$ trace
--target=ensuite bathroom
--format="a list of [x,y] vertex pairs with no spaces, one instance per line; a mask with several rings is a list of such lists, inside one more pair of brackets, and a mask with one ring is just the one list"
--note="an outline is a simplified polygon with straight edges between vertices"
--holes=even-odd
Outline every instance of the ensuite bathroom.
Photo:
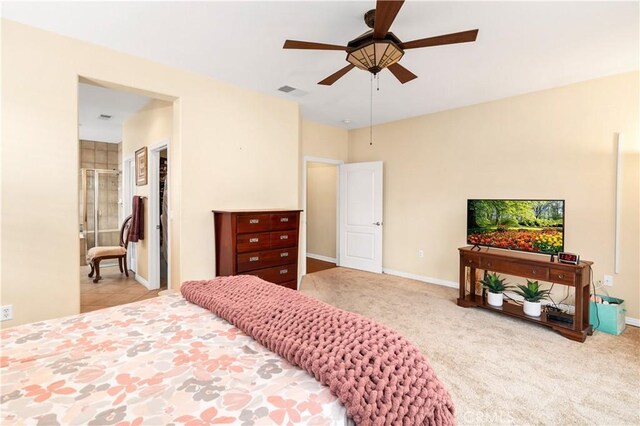
[[[151,148],[144,140],[146,126],[141,126],[150,112],[171,108],[171,104],[136,93],[116,89],[87,81],[80,81],[78,87],[78,215],[81,313],[154,297],[161,291],[167,288],[168,264],[167,202],[168,146]],[[145,224],[151,213],[151,202],[156,202],[157,225]],[[137,227],[135,240],[129,238],[133,227]],[[130,142],[125,153],[125,140],[135,140],[136,146]],[[150,275],[152,268],[158,272]],[[152,260],[152,253],[158,253]]]

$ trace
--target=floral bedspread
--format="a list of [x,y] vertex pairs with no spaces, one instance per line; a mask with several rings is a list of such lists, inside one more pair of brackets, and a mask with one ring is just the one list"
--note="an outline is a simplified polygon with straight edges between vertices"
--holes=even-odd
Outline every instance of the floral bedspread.
[[135,426],[140,425],[183,425],[236,424],[243,425],[284,424],[337,425],[351,423],[346,416],[346,410],[332,394],[312,377],[265,348],[224,320],[174,294],[89,313],[6,329],[0,333],[1,350],[0,363],[0,424],[70,425],[75,424]]

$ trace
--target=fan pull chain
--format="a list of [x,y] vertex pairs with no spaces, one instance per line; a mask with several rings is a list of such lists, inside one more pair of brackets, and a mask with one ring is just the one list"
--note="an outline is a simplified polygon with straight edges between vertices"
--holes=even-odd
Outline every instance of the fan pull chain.
[[374,76],[375,75],[371,74],[370,87],[370,146],[372,146],[372,142],[373,124],[373,80]]

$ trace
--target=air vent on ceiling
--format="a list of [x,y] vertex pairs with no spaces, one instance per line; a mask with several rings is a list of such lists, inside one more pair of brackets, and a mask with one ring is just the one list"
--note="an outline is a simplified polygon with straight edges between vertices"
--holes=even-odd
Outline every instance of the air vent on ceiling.
[[98,119],[105,120],[109,120],[113,117],[110,115],[104,114],[100,114],[98,118]]
[[299,97],[306,96],[309,92],[304,91],[287,85],[280,87],[278,90],[293,96]]

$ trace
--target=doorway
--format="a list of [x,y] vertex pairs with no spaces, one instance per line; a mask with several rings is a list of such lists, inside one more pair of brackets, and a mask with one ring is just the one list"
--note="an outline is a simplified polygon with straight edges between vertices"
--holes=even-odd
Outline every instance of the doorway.
[[[379,161],[347,164],[340,160],[305,156],[302,170],[303,180],[302,202],[305,209],[302,221],[304,236],[302,244],[304,257],[300,267],[301,275],[331,268],[338,266],[378,273],[382,273],[383,231],[383,163]],[[319,181],[325,184],[318,185]],[[335,246],[335,251],[330,249]]]
[[148,289],[168,290],[170,284],[170,244],[171,240],[170,231],[170,197],[169,178],[170,174],[169,153],[169,140],[164,140],[149,147],[149,207],[150,229],[148,258],[149,270]]
[[[80,312],[87,312],[157,296],[157,292],[152,292],[135,280],[135,273],[129,271],[128,264],[136,271],[135,249],[129,251],[136,244],[124,244],[123,224],[131,209],[131,196],[133,192],[133,158],[123,158],[123,136],[125,123],[152,99],[145,96],[108,88],[81,79],[78,85],[78,168],[80,265]],[[90,263],[100,266],[91,274]],[[127,254],[127,263],[120,256],[120,250]]]
[[338,202],[339,188],[339,165],[344,163],[340,160],[309,156],[304,158],[303,169],[303,197],[304,251],[303,261],[300,267],[301,275],[338,267],[339,250],[338,237],[338,212],[339,206]]
[[306,264],[307,274],[337,267],[337,236],[338,168],[337,164],[318,162],[307,162],[307,177],[306,186],[307,190],[306,217],[306,233],[307,239]]

